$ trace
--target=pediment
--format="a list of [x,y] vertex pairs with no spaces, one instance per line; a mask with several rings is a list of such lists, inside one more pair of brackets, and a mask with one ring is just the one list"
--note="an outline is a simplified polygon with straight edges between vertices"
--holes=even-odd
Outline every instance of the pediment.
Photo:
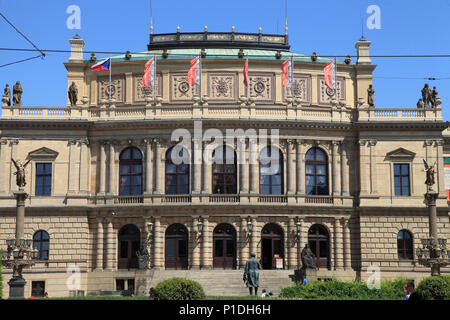
[[399,148],[387,153],[386,156],[387,159],[400,159],[411,160],[415,157],[416,153],[413,152],[403,148]]
[[58,152],[48,148],[44,147],[41,148],[30,152],[29,151],[28,158],[55,158],[57,157],[59,153]]

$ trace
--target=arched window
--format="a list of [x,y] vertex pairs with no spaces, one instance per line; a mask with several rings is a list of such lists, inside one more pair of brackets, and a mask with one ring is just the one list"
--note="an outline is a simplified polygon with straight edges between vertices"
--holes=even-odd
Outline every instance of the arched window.
[[46,231],[40,230],[34,234],[33,239],[33,248],[37,250],[38,251],[37,260],[48,260],[49,258],[49,235]]
[[237,172],[236,155],[233,149],[226,146],[222,146],[215,149],[212,156],[213,161],[212,168],[212,189],[214,194],[237,194]]
[[405,259],[412,260],[413,258],[413,239],[412,235],[409,231],[405,230],[400,230],[397,236],[398,255],[399,259]]
[[[166,194],[189,194],[189,155],[186,149],[182,148],[180,149],[173,147],[168,150],[166,154],[165,177],[165,184]],[[176,153],[178,150],[178,154],[173,154],[175,150]]]
[[328,178],[328,160],[326,155],[324,151],[318,148],[312,148],[308,150],[305,156],[306,166],[305,174],[306,176],[306,195],[329,195]]
[[120,170],[119,195],[123,196],[134,195],[142,195],[142,154],[140,150],[134,147],[131,147],[124,150],[120,155],[120,160],[119,164]]
[[278,148],[272,147],[265,147],[260,154],[260,194],[283,194],[283,156],[281,152]]

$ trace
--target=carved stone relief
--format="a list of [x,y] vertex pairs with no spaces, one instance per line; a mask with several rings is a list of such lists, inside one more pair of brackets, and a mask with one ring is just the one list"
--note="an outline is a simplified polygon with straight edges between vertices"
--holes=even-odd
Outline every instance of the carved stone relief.
[[[125,77],[119,75],[117,76],[112,76],[111,83],[111,98],[115,99],[117,104],[123,103],[125,99]],[[109,99],[109,75],[104,77],[98,77],[98,100],[103,99]]]
[[[143,74],[135,74],[137,75],[133,75],[133,96],[134,102],[145,102],[145,96],[149,96],[153,98],[153,88],[152,86],[146,87],[142,85],[142,80]],[[161,74],[157,74],[155,83],[157,96],[161,96],[162,94],[162,87]]]
[[208,75],[208,95],[210,100],[217,101],[222,101],[226,102],[231,101],[235,101],[237,96],[236,92],[237,88],[236,81],[236,73],[212,73]]
[[273,86],[274,78],[273,74],[259,74],[253,73],[255,74],[249,74],[249,96],[259,102],[263,102],[274,103],[274,93]]
[[174,102],[183,102],[192,101],[194,95],[198,95],[198,86],[196,85],[191,86],[188,84],[187,73],[181,74],[170,74],[170,100]]
[[294,75],[292,91],[294,91],[291,93],[289,88],[287,87],[283,87],[283,99],[286,99],[287,96],[292,96],[298,99],[302,102],[310,102],[311,100],[311,79],[309,76],[303,75]]
[[[319,104],[326,104],[328,105],[331,99],[326,92],[326,86],[323,77],[319,77],[318,80],[318,92],[319,96],[318,99]],[[342,77],[337,77],[336,82],[337,94],[338,100],[344,99],[345,101],[345,79]]]

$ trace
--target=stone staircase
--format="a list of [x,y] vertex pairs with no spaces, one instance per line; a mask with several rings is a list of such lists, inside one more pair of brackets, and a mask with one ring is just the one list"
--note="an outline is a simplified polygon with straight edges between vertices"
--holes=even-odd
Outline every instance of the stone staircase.
[[[243,270],[219,270],[152,270],[145,272],[145,274],[136,275],[141,281],[145,281],[147,288],[154,287],[161,281],[174,277],[178,277],[190,279],[196,281],[202,285],[207,296],[244,296],[250,294],[243,281]],[[258,293],[259,295],[264,288],[268,292],[272,292],[277,296],[280,292],[281,288],[294,284],[294,270],[260,270],[260,285]]]

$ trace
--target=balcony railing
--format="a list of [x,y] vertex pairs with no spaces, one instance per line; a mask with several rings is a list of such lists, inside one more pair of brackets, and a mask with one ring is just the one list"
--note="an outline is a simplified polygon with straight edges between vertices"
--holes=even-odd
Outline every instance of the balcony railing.
[[276,104],[270,105],[242,105],[238,104],[228,105],[217,105],[204,103],[203,105],[189,104],[184,105],[160,104],[129,106],[110,106],[106,105],[96,106],[70,107],[14,107],[3,106],[1,119],[7,119],[20,120],[24,119],[55,120],[67,120],[72,119],[94,121],[116,120],[185,119],[264,119],[297,120],[350,123],[354,121],[363,122],[389,122],[408,121],[412,122],[423,121],[443,121],[441,107],[420,109],[414,108],[389,109],[385,108],[367,108],[355,109],[348,107],[342,107],[334,106],[330,107],[318,106]]

